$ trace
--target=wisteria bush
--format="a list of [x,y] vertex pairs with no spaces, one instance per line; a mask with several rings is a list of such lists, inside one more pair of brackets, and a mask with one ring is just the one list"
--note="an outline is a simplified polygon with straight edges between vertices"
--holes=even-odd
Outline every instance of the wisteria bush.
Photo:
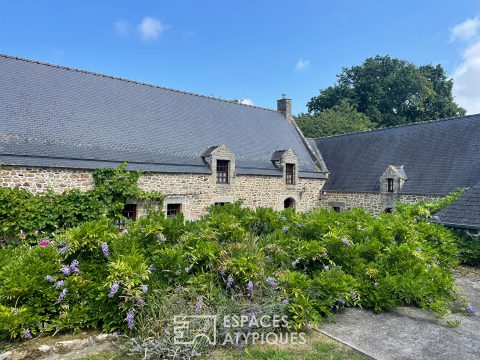
[[[135,339],[132,348],[141,349],[149,344],[157,349],[157,355],[173,350],[158,336],[152,338],[151,333],[163,334],[170,331],[172,317],[177,314],[275,313],[287,315],[289,329],[312,328],[344,307],[359,306],[379,312],[401,305],[413,305],[430,309],[440,316],[450,312],[450,305],[459,300],[450,269],[458,262],[454,234],[442,225],[426,220],[427,213],[413,205],[403,205],[395,213],[373,216],[360,209],[339,213],[324,209],[302,214],[289,210],[278,212],[268,209],[249,210],[238,204],[212,207],[200,220],[194,222],[184,221],[182,216],[167,218],[157,210],[129,224],[120,232],[108,217],[79,225],[56,236],[51,240],[0,250],[0,338],[29,337],[47,331],[76,331],[89,328],[99,328],[105,331],[125,331]],[[191,352],[196,349],[178,349]]]

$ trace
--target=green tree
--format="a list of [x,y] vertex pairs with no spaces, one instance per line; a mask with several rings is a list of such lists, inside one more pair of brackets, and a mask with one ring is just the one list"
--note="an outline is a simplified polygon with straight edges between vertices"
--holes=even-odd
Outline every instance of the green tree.
[[321,112],[312,114],[301,114],[295,119],[297,124],[303,132],[305,136],[314,138],[362,131],[368,130],[373,128],[374,124],[370,121],[366,115],[357,111],[354,106],[343,100],[339,105],[335,105],[331,108],[325,110]]
[[445,71],[441,65],[431,65],[417,66],[404,60],[396,59],[386,56],[376,56],[365,60],[361,65],[348,68],[343,68],[341,73],[337,75],[338,80],[336,84],[320,91],[320,95],[313,97],[307,105],[309,113],[319,113],[337,106],[343,101],[348,101],[360,112],[364,114],[378,127],[390,126],[448,117],[464,115],[466,111],[455,103],[452,94],[453,80],[447,78]]

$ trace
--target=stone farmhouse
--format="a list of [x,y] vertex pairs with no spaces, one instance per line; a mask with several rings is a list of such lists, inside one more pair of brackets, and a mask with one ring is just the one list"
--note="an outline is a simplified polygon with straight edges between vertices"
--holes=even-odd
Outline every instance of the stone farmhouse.
[[340,211],[357,207],[363,207],[373,213],[390,212],[397,201],[410,202],[438,199],[459,188],[470,189],[461,197],[438,214],[442,222],[448,225],[467,229],[476,234],[480,228],[480,115],[471,115],[457,118],[445,119],[337,136],[309,140],[311,144],[322,156],[330,172],[330,177],[322,189],[320,197],[320,206]]
[[[465,194],[439,214],[445,224],[465,228],[474,233],[480,229],[480,116],[470,116],[319,139],[306,139],[295,123],[291,111],[291,99],[278,99],[276,110],[265,109],[95,73],[0,54],[0,186],[24,188],[35,194],[51,189],[59,193],[74,188],[85,190],[93,188],[93,169],[117,166],[126,160],[130,169],[143,170],[138,185],[145,190],[156,190],[165,193],[164,210],[169,217],[183,212],[186,219],[197,219],[209,205],[240,201],[247,207],[294,208],[298,211],[308,211],[321,206],[338,211],[361,206],[374,213],[391,210],[397,201],[411,202],[440,198],[459,187],[470,188]],[[134,198],[125,206],[124,215],[132,219],[145,213],[145,206]]]
[[[212,204],[239,201],[250,207],[270,207],[278,210],[291,206],[301,211],[308,211],[318,206],[319,193],[327,177],[328,172],[320,155],[314,151],[295,124],[291,114],[291,99],[279,99],[276,111],[250,106],[93,73],[2,55],[0,61],[0,161],[0,186],[25,188],[34,193],[44,192],[48,187],[59,192],[74,188],[86,190],[93,186],[92,169],[117,166],[127,160],[130,168],[144,171],[138,183],[143,190],[158,190],[166,195],[164,209],[169,216],[182,212],[187,219],[197,218]],[[125,215],[133,218],[144,212],[144,206],[133,199],[126,207]]]

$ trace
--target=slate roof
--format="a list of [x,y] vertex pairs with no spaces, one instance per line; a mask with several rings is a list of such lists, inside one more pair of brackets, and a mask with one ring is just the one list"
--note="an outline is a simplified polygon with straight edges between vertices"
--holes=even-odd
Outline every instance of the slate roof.
[[443,209],[437,214],[442,222],[447,225],[457,227],[471,229],[480,229],[480,182],[475,186],[473,187],[448,206]]
[[480,114],[427,122],[357,133],[309,140],[311,145],[315,145],[322,156],[331,174],[323,189],[327,191],[362,192],[378,192],[380,176],[389,165],[402,166],[408,178],[402,189],[402,193],[411,194],[446,194],[459,187],[472,187],[480,181]]
[[84,168],[95,168],[116,165],[120,162],[129,161],[130,168],[162,172],[210,173],[209,167],[200,156],[212,146],[224,144],[235,153],[237,173],[281,176],[282,172],[271,163],[271,156],[275,151],[290,148],[296,153],[299,159],[299,177],[325,178],[326,167],[319,169],[315,164],[323,164],[308,147],[305,138],[295,129],[295,124],[289,121],[280,112],[231,102],[74,69],[6,56],[0,54],[0,163],[21,165]]

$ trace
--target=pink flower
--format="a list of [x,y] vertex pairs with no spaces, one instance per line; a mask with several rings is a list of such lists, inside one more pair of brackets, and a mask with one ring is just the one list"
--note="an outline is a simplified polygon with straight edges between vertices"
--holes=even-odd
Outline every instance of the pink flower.
[[47,247],[49,243],[47,240],[42,240],[39,245],[42,247]]

